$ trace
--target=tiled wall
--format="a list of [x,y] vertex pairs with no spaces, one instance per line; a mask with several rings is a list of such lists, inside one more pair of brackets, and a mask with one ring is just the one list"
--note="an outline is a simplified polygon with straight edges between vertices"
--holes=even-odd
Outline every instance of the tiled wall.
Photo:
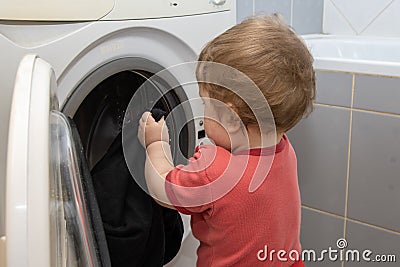
[[[317,71],[317,97],[314,111],[309,117],[304,119],[293,129],[288,134],[298,156],[299,181],[303,207],[301,241],[304,249],[315,249],[320,251],[331,247],[337,250],[336,241],[340,238],[346,238],[349,249],[370,249],[375,254],[396,254],[397,263],[385,263],[383,266],[399,266],[400,258],[400,77],[382,77],[350,73]],[[307,267],[318,266],[382,266],[376,262],[354,262],[327,261],[306,263]]]
[[371,36],[394,37],[400,37],[400,0],[236,0],[237,4],[237,23],[250,15],[263,13],[268,14],[274,12],[281,13],[285,18],[287,23],[291,25],[298,34],[306,34],[319,33],[343,35],[360,35]]
[[392,37],[400,37],[400,0],[325,0],[324,7],[324,21],[323,32],[329,34],[362,35]]
[[320,33],[322,32],[323,4],[323,0],[236,0],[237,6],[237,22],[239,23],[245,18],[254,14],[260,14],[281,13],[284,17],[287,23],[292,26],[295,31],[299,34]]

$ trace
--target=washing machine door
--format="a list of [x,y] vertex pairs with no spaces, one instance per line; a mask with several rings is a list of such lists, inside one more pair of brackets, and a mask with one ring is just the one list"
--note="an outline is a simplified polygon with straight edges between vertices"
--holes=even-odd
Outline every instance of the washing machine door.
[[66,117],[58,111],[58,102],[54,93],[56,86],[54,74],[50,65],[35,55],[27,55],[22,59],[17,73],[12,103],[9,131],[7,163],[6,194],[6,267],[35,266],[47,267],[60,266],[99,266],[99,261],[95,251],[95,247],[80,179],[81,174],[78,162],[78,156],[71,134],[71,128]]

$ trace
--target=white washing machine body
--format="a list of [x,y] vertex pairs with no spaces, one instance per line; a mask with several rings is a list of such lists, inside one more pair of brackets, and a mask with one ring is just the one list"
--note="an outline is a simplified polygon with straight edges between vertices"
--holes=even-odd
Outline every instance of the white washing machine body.
[[[1,84],[0,117],[2,125],[0,131],[0,266],[53,266],[58,253],[52,240],[50,228],[60,235],[66,234],[57,222],[51,200],[55,193],[54,166],[50,166],[51,146],[55,146],[51,133],[52,126],[61,124],[56,132],[59,136],[68,131],[63,115],[74,116],[82,102],[101,81],[118,72],[135,69],[150,73],[156,73],[162,69],[186,62],[195,61],[203,45],[235,23],[235,1],[147,1],[143,3],[122,0],[112,1],[84,1],[73,3],[65,1],[66,5],[55,5],[52,1],[38,0],[24,3],[22,10],[20,1],[16,1],[0,11],[0,49],[2,56],[0,67]],[[189,266],[195,263],[195,251],[198,244],[191,235],[186,235],[180,253],[168,266]],[[182,100],[198,97],[197,86],[183,86]],[[192,131],[194,144],[198,141],[197,133],[203,130],[201,125],[194,120]],[[201,105],[191,106],[192,117],[200,117],[203,111]],[[182,72],[171,69],[171,75],[180,83]],[[97,266],[95,260],[86,259],[85,265]],[[81,227],[85,227],[85,210],[81,214]],[[72,158],[77,154],[72,150],[64,152]],[[84,246],[90,256],[90,239]],[[80,200],[78,187],[75,198],[78,205]],[[62,259],[58,264],[66,264]],[[189,221],[185,218],[186,228]],[[65,246],[61,246],[65,250],[69,249]]]

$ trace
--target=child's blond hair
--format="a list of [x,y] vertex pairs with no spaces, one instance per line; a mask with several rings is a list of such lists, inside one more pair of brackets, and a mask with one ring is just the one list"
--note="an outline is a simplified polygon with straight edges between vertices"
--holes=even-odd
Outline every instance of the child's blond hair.
[[[287,131],[296,125],[302,117],[309,114],[312,110],[315,97],[315,75],[313,67],[313,58],[304,43],[286,24],[279,15],[274,14],[270,16],[257,16],[247,19],[228,30],[214,39],[205,46],[199,56],[199,61],[217,62],[234,68],[247,75],[258,87],[262,92],[270,107],[274,118],[276,131],[280,133]],[[258,123],[255,116],[247,104],[235,93],[223,87],[212,84],[199,82],[200,87],[208,92],[210,97],[226,103],[230,102],[235,106],[238,115],[245,125]],[[199,67],[196,74],[199,81],[202,81],[202,73]]]

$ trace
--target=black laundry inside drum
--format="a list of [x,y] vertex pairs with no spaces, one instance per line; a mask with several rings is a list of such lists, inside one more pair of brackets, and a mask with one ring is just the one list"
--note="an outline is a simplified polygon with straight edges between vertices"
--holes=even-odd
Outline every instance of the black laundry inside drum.
[[[86,98],[74,116],[90,166],[95,193],[100,211],[112,266],[118,267],[131,266],[162,266],[173,258],[179,250],[183,234],[183,226],[181,218],[177,212],[160,206],[140,188],[131,175],[125,161],[122,145],[122,124],[125,112],[131,98],[137,89],[147,79],[130,71],[125,71],[116,74],[100,83]],[[179,101],[171,94],[159,100],[154,106],[152,113],[158,119],[168,114]],[[137,171],[143,174],[140,178],[144,180],[144,157],[140,157],[135,161]],[[135,154],[144,155],[145,151],[140,147],[136,146]]]
[[167,112],[164,111],[164,110],[157,108],[155,108],[151,110],[152,117],[157,121],[159,121],[161,118],[166,116]]
[[120,133],[117,137],[106,154],[96,165],[92,171],[93,182],[102,216],[104,229],[106,235],[112,266],[162,266],[173,258],[179,250],[183,233],[183,225],[180,217],[177,212],[160,206],[145,192],[137,185],[131,176],[126,165],[122,149],[122,137]]
[[[146,80],[152,74],[144,72],[123,71],[113,75],[98,84],[84,100],[78,109],[73,118],[77,125],[79,131],[90,169],[102,158],[115,138],[121,130],[126,109],[132,97],[137,90]],[[151,108],[155,110],[164,110],[167,116],[170,111],[181,103],[180,99],[175,95],[172,89],[156,102]],[[181,154],[187,159],[189,155],[188,140],[188,129],[186,125],[179,133],[179,136],[169,135],[177,145],[172,147],[173,150],[179,149]],[[152,111],[147,108],[139,107],[136,110],[139,117],[143,111]],[[174,125],[167,122],[171,132],[175,132]],[[181,161],[176,163],[185,163]]]

